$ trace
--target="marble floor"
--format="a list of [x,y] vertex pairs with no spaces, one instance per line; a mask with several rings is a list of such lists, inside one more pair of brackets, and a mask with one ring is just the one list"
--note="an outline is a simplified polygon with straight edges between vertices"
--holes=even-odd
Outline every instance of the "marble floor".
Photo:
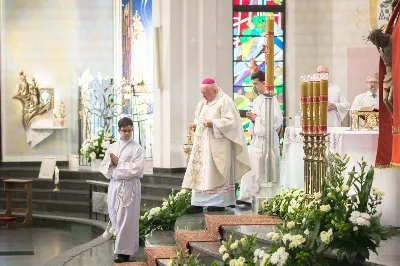
[[97,237],[99,235],[94,235],[86,224],[76,224],[68,228],[22,228],[10,229],[4,226],[0,226],[0,266],[41,265],[45,265],[47,261],[60,254],[74,247],[85,243]]

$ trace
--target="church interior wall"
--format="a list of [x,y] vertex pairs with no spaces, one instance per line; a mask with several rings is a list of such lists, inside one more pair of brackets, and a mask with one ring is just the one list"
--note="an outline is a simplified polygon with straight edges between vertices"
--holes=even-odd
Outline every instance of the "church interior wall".
[[[113,76],[113,1],[84,0],[55,1],[39,0],[1,0],[1,55],[2,62],[1,66],[2,120],[2,149],[3,161],[40,161],[43,156],[56,156],[58,160],[66,160],[67,153],[78,153],[78,77],[89,67],[92,73]],[[33,148],[26,142],[26,137],[22,122],[22,106],[20,102],[11,98],[17,93],[19,81],[19,70],[25,71],[29,84],[33,76],[39,84],[39,88],[47,87],[54,88],[55,99],[54,106],[58,105],[61,100],[65,101],[67,116],[65,125],[68,129],[54,130],[53,134]]]
[[[1,0],[1,25],[2,65],[1,69],[2,117],[2,153],[4,161],[38,161],[44,156],[56,156],[62,159],[69,152],[76,153],[78,149],[78,78],[86,68],[90,68],[91,73],[112,76],[115,64],[113,1],[78,0],[62,1],[47,1],[43,0],[29,1]],[[171,168],[186,166],[186,157],[181,148],[187,133],[187,124],[192,121],[196,105],[201,98],[198,86],[204,77],[216,78],[218,84],[228,95],[232,95],[232,13],[230,0],[153,0],[153,25],[160,28],[160,59],[154,58],[154,85],[159,83],[157,70],[162,72],[161,88],[154,88],[154,110],[153,161],[154,167]],[[354,1],[342,0],[286,0],[286,117],[295,117],[300,97],[300,75],[314,73],[317,65],[324,64],[330,69],[330,81],[340,86],[350,102],[364,90],[365,77],[376,72],[377,53],[370,43],[365,44],[365,38],[371,28],[371,10],[379,8],[377,3],[375,8],[369,3],[378,1],[358,0]],[[40,87],[50,87],[55,89],[55,106],[63,99],[67,108],[67,129],[55,132],[35,148],[31,148],[27,142],[21,120],[22,110],[21,103],[11,98],[17,91],[19,70],[25,70],[29,82],[34,76]],[[294,125],[294,119],[287,120],[287,125]],[[160,68],[156,67],[156,61],[161,62]]]
[[[191,0],[153,0],[153,22],[155,27],[160,26],[161,30],[161,40],[162,50],[161,54],[163,85],[161,89],[155,88],[154,97],[154,111],[155,115],[153,141],[153,166],[159,168],[177,168],[186,167],[187,161],[186,156],[183,152],[183,144],[188,131],[187,126],[194,118],[195,107],[201,99],[199,88],[203,78],[208,77],[214,78],[220,88],[229,95],[233,96],[232,59],[232,10],[228,8],[231,4],[231,0],[209,0],[205,1]],[[157,84],[156,75],[153,84]],[[155,72],[157,73],[157,67],[155,63]]]
[[[319,1],[315,0],[286,0],[287,18],[286,49],[286,116],[294,117],[299,108],[300,96],[300,76],[315,73],[317,65],[326,65],[330,71],[330,82],[340,86],[350,103],[354,100],[355,96],[365,91],[365,81],[366,77],[378,71],[378,53],[371,43],[366,43],[366,39],[372,27],[375,12],[379,13],[379,1],[358,0],[354,1],[342,0]],[[294,119],[287,120],[288,125],[294,126]],[[346,118],[343,125],[347,125]]]

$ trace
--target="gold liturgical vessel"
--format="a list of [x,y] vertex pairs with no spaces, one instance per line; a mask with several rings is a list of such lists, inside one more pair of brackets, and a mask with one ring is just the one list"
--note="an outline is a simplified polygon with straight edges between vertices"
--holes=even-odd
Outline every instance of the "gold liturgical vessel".
[[301,95],[302,117],[302,133],[300,133],[304,139],[303,145],[304,155],[304,189],[306,199],[312,199],[314,193],[321,192],[323,179],[327,177],[326,153],[327,141],[326,139],[328,135],[327,130],[328,104],[328,74],[326,73],[301,77]]
[[191,131],[189,131],[186,137],[186,140],[183,146],[184,153],[187,155],[187,158],[190,158],[191,153],[193,146],[192,138],[191,133]]

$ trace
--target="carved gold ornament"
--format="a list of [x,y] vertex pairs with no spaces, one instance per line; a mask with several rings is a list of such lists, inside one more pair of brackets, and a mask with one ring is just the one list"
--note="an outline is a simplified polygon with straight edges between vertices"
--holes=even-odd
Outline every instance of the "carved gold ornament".
[[22,104],[23,107],[22,118],[23,125],[25,130],[27,130],[33,120],[36,116],[43,115],[53,107],[54,103],[54,94],[53,89],[39,89],[35,79],[32,77],[32,83],[27,82],[25,73],[21,70],[19,73],[21,83],[19,84],[18,89],[18,93],[12,98],[19,100]]

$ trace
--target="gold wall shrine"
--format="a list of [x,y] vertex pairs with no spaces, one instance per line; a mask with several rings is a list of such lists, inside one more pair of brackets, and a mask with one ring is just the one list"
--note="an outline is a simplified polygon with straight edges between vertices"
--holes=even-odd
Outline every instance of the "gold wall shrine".
[[326,73],[301,77],[301,97],[302,119],[302,135],[304,139],[303,143],[304,157],[304,189],[306,198],[312,198],[313,194],[322,190],[322,182],[327,174],[326,155],[327,139],[328,95],[328,74]]

